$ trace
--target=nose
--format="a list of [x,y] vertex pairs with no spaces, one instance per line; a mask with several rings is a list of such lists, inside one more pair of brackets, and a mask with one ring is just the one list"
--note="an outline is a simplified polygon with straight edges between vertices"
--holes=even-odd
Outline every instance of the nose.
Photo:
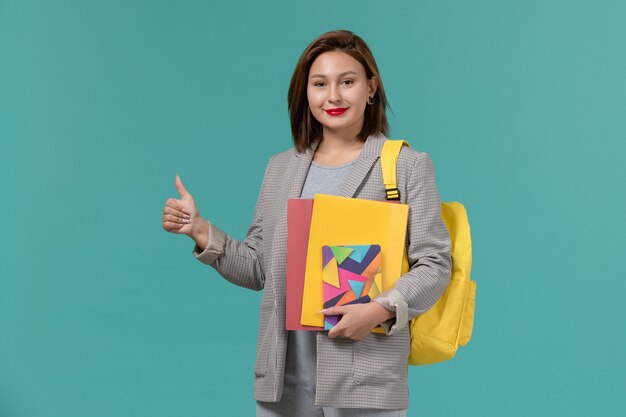
[[331,84],[329,94],[328,101],[331,103],[337,103],[341,102],[342,98],[338,86],[334,85]]

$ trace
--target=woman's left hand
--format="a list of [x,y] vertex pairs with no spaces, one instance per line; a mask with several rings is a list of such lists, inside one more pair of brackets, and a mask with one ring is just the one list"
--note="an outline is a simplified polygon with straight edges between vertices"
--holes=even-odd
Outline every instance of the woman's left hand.
[[368,335],[378,324],[387,320],[395,316],[395,312],[389,311],[377,302],[372,301],[364,304],[352,304],[332,307],[320,311],[326,315],[343,315],[337,324],[328,333],[329,338],[342,337],[358,340],[362,339]]

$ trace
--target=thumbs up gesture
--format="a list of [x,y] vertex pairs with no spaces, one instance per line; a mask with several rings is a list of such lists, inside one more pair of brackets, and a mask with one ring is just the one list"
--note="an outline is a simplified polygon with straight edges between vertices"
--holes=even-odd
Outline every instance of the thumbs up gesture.
[[169,232],[179,234],[185,234],[191,236],[195,226],[197,227],[203,220],[200,216],[192,195],[186,189],[177,173],[175,181],[176,187],[181,199],[168,198],[163,209],[162,223],[164,229]]

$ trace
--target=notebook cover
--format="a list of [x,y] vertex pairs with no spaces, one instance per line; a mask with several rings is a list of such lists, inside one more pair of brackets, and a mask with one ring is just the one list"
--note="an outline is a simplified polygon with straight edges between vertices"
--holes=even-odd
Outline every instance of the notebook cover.
[[[360,303],[368,303],[379,294],[382,286],[381,261],[381,252],[380,245],[373,244],[371,245],[323,245],[322,250],[323,269],[322,276],[324,308]],[[324,330],[330,330],[337,324],[342,315],[324,315]]]

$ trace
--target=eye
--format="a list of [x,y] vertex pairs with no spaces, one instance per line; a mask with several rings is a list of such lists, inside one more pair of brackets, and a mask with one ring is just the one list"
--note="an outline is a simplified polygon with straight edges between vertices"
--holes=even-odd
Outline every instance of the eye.
[[313,83],[313,86],[318,87],[323,86],[324,84],[324,82],[318,81],[317,81]]
[[354,83],[355,82],[351,79],[347,79],[342,82],[346,84],[346,85],[350,85]]

